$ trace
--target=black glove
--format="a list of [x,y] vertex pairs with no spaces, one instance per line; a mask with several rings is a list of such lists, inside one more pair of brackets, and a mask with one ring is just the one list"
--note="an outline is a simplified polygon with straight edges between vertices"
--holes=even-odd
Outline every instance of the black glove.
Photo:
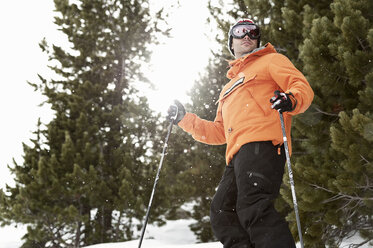
[[[293,111],[295,109],[297,102],[294,96],[291,92],[287,93],[282,93],[278,90],[274,92],[275,96],[270,99],[270,103],[272,103],[271,108],[274,109],[278,110],[281,113],[288,111],[289,112]],[[294,105],[293,103],[294,101]]]
[[177,100],[174,100],[174,104],[170,106],[168,110],[168,114],[167,118],[169,121],[173,120],[173,124],[177,124],[182,120],[186,113],[184,106]]

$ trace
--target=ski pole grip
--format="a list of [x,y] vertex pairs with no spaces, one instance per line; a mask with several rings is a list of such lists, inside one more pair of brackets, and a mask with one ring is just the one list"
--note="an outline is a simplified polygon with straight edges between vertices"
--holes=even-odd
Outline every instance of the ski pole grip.
[[179,109],[177,105],[175,104],[170,105],[173,106],[176,108],[175,115],[170,118],[173,123],[175,123],[175,122],[177,118]]

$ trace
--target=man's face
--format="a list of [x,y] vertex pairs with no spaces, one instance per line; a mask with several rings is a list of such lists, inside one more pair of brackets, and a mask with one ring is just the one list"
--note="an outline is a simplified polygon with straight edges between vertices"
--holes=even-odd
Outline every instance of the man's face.
[[239,39],[233,38],[232,45],[234,52],[236,58],[242,57],[244,55],[252,51],[256,48],[257,48],[257,44],[258,40],[256,39],[250,39],[248,35],[247,35],[243,37],[245,38]]

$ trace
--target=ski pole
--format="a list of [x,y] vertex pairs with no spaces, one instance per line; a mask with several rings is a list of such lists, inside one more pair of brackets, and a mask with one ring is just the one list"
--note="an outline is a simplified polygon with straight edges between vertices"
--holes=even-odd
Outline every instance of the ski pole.
[[279,112],[283,137],[284,144],[288,170],[289,174],[289,178],[291,189],[294,207],[294,208],[298,230],[299,240],[300,240],[301,248],[304,248],[303,240],[302,235],[301,226],[298,209],[297,201],[296,197],[295,190],[293,175],[291,167],[290,157],[289,152],[287,139],[284,122],[283,115],[281,112]]
[[141,236],[139,242],[138,248],[141,248],[142,243],[144,235],[148,220],[151,207],[156,188],[159,178],[160,173],[167,148],[168,144],[169,137],[175,120],[178,114],[178,109],[176,105],[176,112],[175,116],[170,118],[170,123],[168,127],[168,132],[166,136],[164,145],[161,157],[156,176],[153,187],[148,206],[142,229]]

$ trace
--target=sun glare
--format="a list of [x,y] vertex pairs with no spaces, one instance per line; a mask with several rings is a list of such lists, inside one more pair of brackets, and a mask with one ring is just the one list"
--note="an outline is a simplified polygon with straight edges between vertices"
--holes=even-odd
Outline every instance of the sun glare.
[[155,109],[165,115],[169,105],[176,99],[184,103],[190,101],[187,93],[192,87],[195,81],[199,79],[199,74],[202,74],[208,63],[208,59],[210,55],[211,44],[210,40],[205,34],[207,27],[206,21],[208,14],[207,6],[198,0],[181,0],[182,8],[177,9],[171,13],[168,22],[172,28],[171,37],[164,40],[162,45],[157,46],[153,51],[151,63],[151,69],[147,76],[150,81],[155,85],[156,90],[149,92],[148,97],[151,108]]

